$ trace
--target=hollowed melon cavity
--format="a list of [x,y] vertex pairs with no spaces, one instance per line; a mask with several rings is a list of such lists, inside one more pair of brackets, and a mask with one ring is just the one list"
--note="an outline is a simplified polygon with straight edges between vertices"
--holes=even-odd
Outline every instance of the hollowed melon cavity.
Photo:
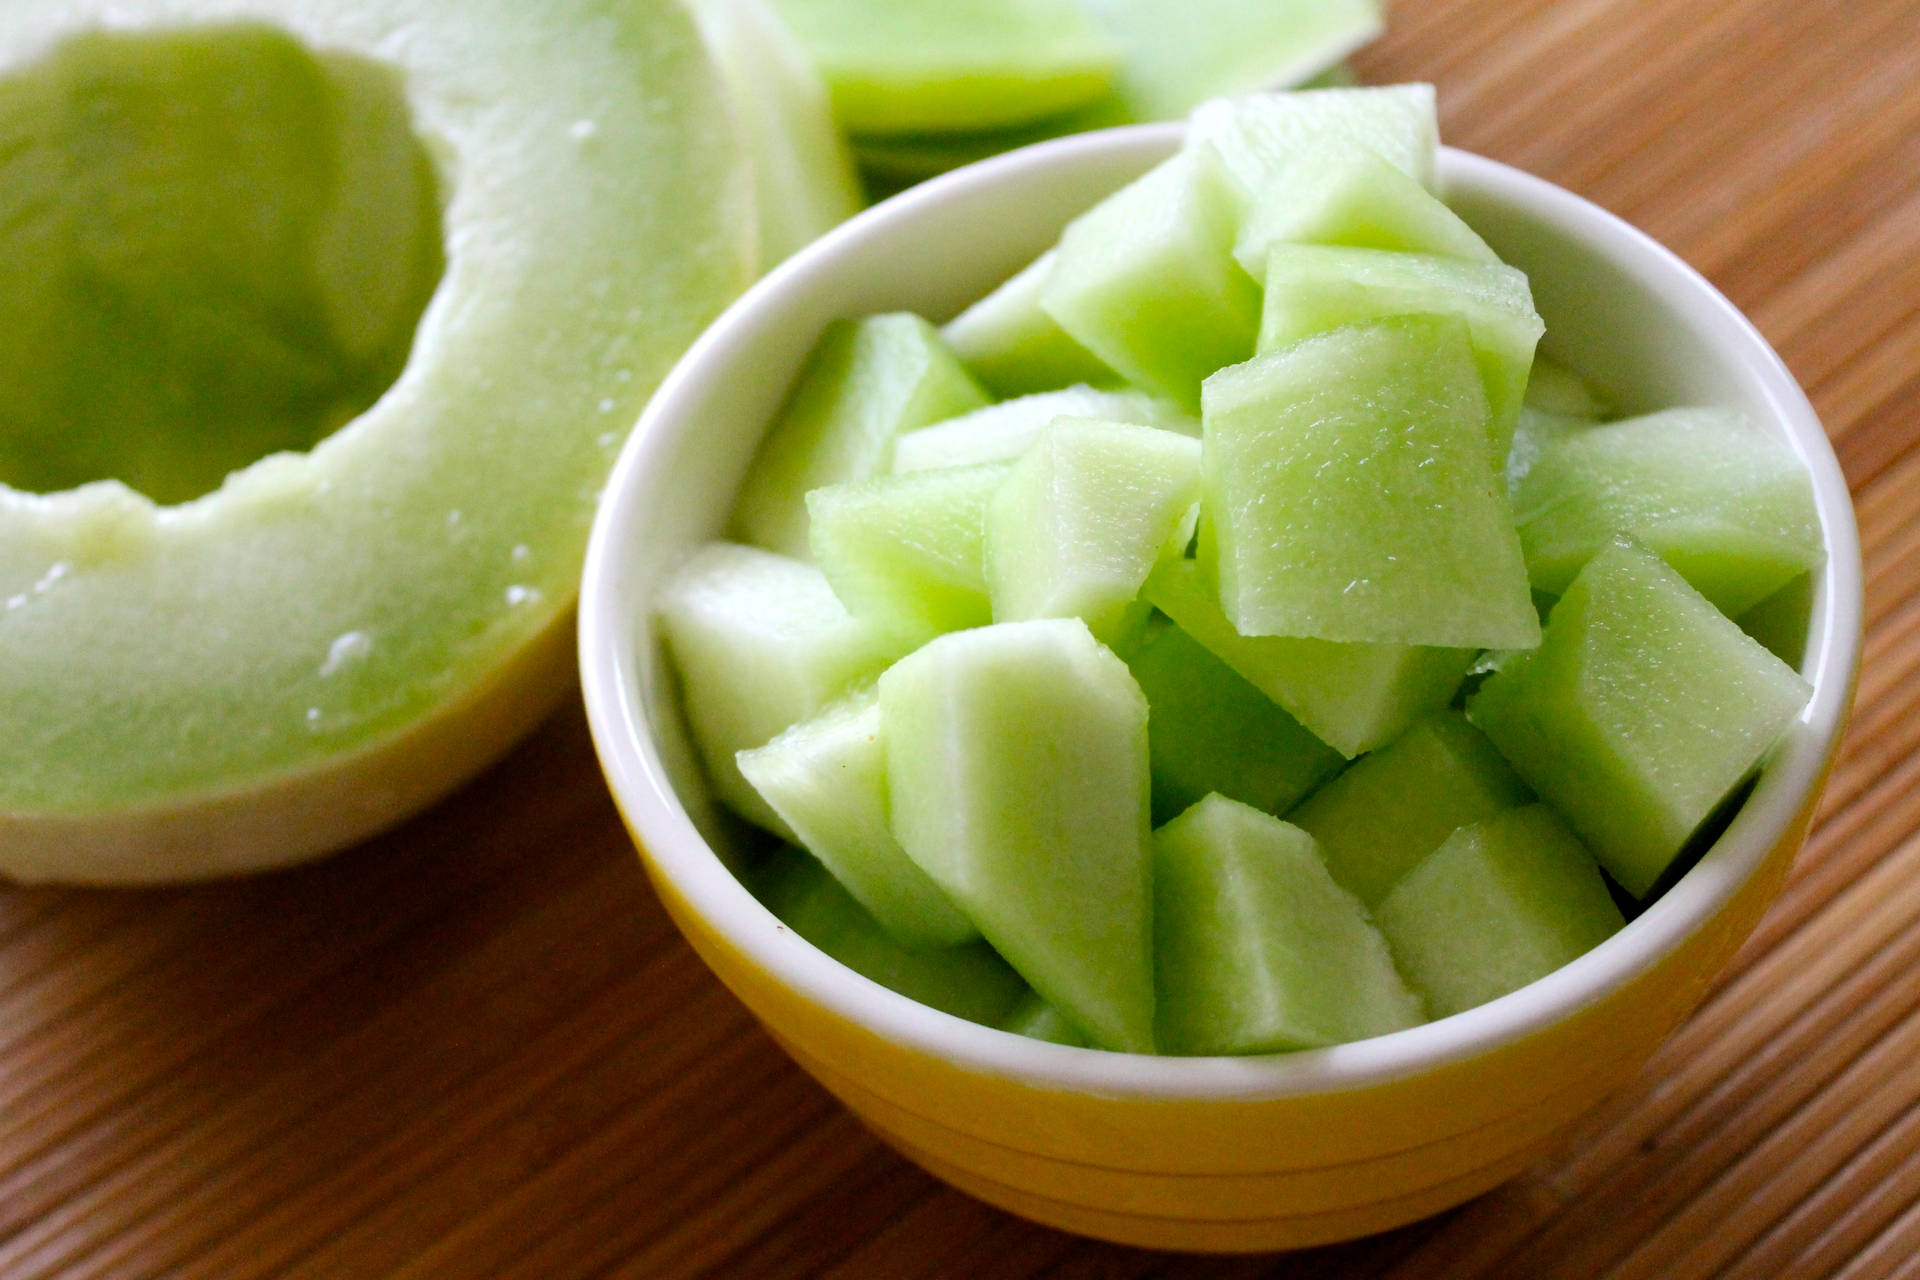
[[218,488],[226,476],[271,453],[306,450],[375,403],[405,365],[414,330],[444,270],[437,182],[396,77],[376,63],[344,54],[320,54],[278,29],[254,22],[140,32],[85,31],[0,81],[0,308],[11,334],[0,346],[0,484],[46,494],[111,477],[163,505],[185,502]]

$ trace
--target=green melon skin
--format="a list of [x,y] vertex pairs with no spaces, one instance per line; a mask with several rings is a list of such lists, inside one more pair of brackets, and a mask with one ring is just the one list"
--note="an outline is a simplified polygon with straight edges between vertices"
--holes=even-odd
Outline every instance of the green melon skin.
[[1527,407],[1547,414],[1598,421],[1611,415],[1608,405],[1591,384],[1566,366],[1544,355],[1536,354],[1524,401]]
[[1504,996],[1573,961],[1620,929],[1625,923],[1591,855],[1549,806],[1536,804],[1502,812],[1460,829],[1409,872],[1376,909],[1376,918],[1401,971],[1435,1018],[1448,1016]]
[[1036,993],[1029,991],[1023,999],[999,1025],[1000,1029],[1030,1038],[1070,1047],[1083,1048],[1089,1047],[1085,1038],[1055,1009]]
[[[0,438],[31,430],[11,409],[59,401],[52,388],[127,386],[104,421],[61,421],[70,439],[112,440],[136,404],[144,422],[171,422],[166,467],[186,469],[231,446],[220,488],[171,505],[110,478],[65,490],[0,471],[0,864],[19,878],[130,882],[231,874],[310,858],[395,823],[484,766],[558,701],[570,678],[565,649],[589,526],[610,461],[666,368],[754,274],[751,172],[715,70],[692,22],[672,0],[396,0],[378,5],[292,0],[16,0],[0,26],[1,305],[8,316]],[[354,57],[386,74],[390,90],[343,87],[324,164],[307,161],[311,79],[279,54],[243,59],[242,96],[217,106],[189,64],[87,99],[42,96],[33,61],[92,30],[156,50],[188,33],[228,46],[202,69],[234,65],[246,23],[283,31],[330,68]],[[306,376],[267,327],[233,318],[279,308],[298,280],[312,280],[321,319],[300,327],[348,350],[391,350],[398,377],[358,416],[309,412],[294,452],[252,460],[279,427],[176,412],[183,387],[213,404],[256,377],[273,400]],[[86,279],[123,298],[107,318],[148,346],[63,347],[78,326],[66,286]],[[395,138],[416,135],[433,177],[431,233],[359,234],[348,229],[418,219],[422,184]],[[215,125],[193,111],[214,112],[241,148],[289,147],[252,168],[207,166]],[[416,327],[405,305],[419,260],[445,262]],[[174,340],[209,356],[178,382],[159,364]],[[337,172],[354,186],[316,203],[310,183]],[[221,307],[204,306],[174,280],[220,290]],[[412,119],[366,118],[403,101]],[[104,114],[68,115],[83,100]]]
[[1101,97],[1112,84],[1118,53],[1112,43],[1073,0],[942,0],[936,4],[903,4],[896,0],[773,0],[827,81],[840,127],[857,135],[976,130],[1014,125],[1068,111]]
[[1163,428],[1198,438],[1199,422],[1171,404],[1130,389],[1100,390],[1083,384],[1009,399],[900,436],[895,445],[893,467],[895,474],[946,467],[1013,461],[1024,455],[1047,426],[1059,417],[1091,418]]
[[1181,555],[1191,538],[1199,495],[1200,442],[1192,437],[1144,426],[1082,418],[1058,418],[1015,465],[988,503],[984,526],[984,560],[994,622],[1078,616],[1106,643],[1138,626],[1139,594],[1155,564]]
[[1299,244],[1274,244],[1268,261],[1258,351],[1265,353],[1348,323],[1413,313],[1453,315],[1465,322],[1488,407],[1488,431],[1495,459],[1507,457],[1537,344],[1546,327],[1534,308],[1526,274],[1498,262],[1464,260],[1421,253]]
[[1040,287],[1039,305],[1067,334],[1133,383],[1192,410],[1200,407],[1200,382],[1215,370],[1251,356],[1259,324],[1259,288],[1232,259],[1237,197],[1212,148],[1189,146],[1075,219],[1061,236],[1055,261]]
[[1041,292],[1057,258],[1057,250],[1049,250],[945,325],[940,333],[965,365],[998,397],[1014,397],[1079,384],[1101,385],[1120,382],[1120,375],[1067,334],[1040,305]]
[[936,633],[983,625],[992,619],[984,563],[984,523],[987,503],[1009,472],[1009,464],[984,464],[885,476],[816,490],[807,495],[813,553],[836,594],[852,613],[905,630]]
[[1514,658],[1486,680],[1468,703],[1467,713],[1534,790],[1562,814],[1611,875],[1635,897],[1646,897],[1697,827],[1759,763],[1804,706],[1811,690],[1800,676],[1750,638],[1650,550],[1623,541],[1595,554],[1554,607],[1540,648]]
[[1212,146],[1237,185],[1243,207],[1271,186],[1281,171],[1312,147],[1345,144],[1362,147],[1413,177],[1430,191],[1436,187],[1435,160],[1439,144],[1434,88],[1426,83],[1382,87],[1331,88],[1210,100],[1195,108],[1189,120],[1187,146]]
[[1240,226],[1234,249],[1236,260],[1257,280],[1265,282],[1270,251],[1285,243],[1333,245],[1432,255],[1496,265],[1498,257],[1477,233],[1416,178],[1364,147],[1343,138],[1311,145],[1285,164],[1267,185],[1256,193]]
[[1460,712],[1447,708],[1422,720],[1393,742],[1359,760],[1284,816],[1314,837],[1335,881],[1373,909],[1404,875],[1459,828],[1528,802],[1533,796],[1491,744]]
[[1422,715],[1448,704],[1476,656],[1475,650],[1376,644],[1341,643],[1302,638],[1242,636],[1226,618],[1203,572],[1193,559],[1161,563],[1149,578],[1143,596],[1209,651],[1290,714],[1318,738],[1349,759],[1391,741]]
[[737,753],[738,770],[800,841],[841,883],[890,937],[908,949],[954,946],[978,937],[978,931],[903,851],[888,826],[885,769],[877,693],[867,687],[786,730],[763,746]]
[[738,492],[728,537],[800,559],[811,556],[806,494],[815,489],[887,474],[898,435],[985,406],[988,398],[926,321],[905,312],[832,322],[813,348],[767,433]]
[[1096,1047],[1132,1052],[1153,1052],[1152,893],[1149,862],[1147,704],[1125,666],[1075,618],[999,624],[939,637],[891,667],[879,682],[892,826],[905,850],[946,892],[1026,981]]
[[1538,643],[1539,631],[1511,513],[1488,446],[1488,409],[1465,323],[1430,314],[1366,321],[1319,334],[1213,375],[1205,384],[1203,482],[1222,608],[1241,634],[1450,647],[1526,648]]
[[1161,617],[1126,661],[1148,702],[1153,821],[1166,823],[1214,791],[1267,812],[1281,813],[1341,769],[1345,759],[1173,622]]
[[1023,980],[984,942],[932,949],[909,949],[892,938],[820,863],[803,851],[789,846],[776,851],[746,876],[747,887],[782,923],[833,959],[874,982],[941,1012],[988,1026],[1000,1026],[1022,1006],[1029,993]]
[[680,676],[683,706],[716,796],[741,816],[790,840],[795,833],[741,773],[736,757],[818,713],[859,682],[870,679],[925,638],[928,633],[849,615],[817,568],[761,549],[713,542],[700,549],[664,583],[654,602],[666,648]]
[[1154,930],[1158,1038],[1163,1053],[1192,1055],[1247,1054],[1321,1047],[1386,1034],[1424,1022],[1419,1002],[1396,971],[1386,943],[1359,901],[1332,881],[1308,833],[1247,805],[1213,794],[1154,833]]
[[1798,457],[1735,412],[1711,409],[1674,409],[1589,430],[1567,432],[1541,443],[1532,464],[1513,489],[1513,503],[1531,581],[1537,589],[1559,595],[1589,558],[1617,534],[1629,534],[1657,553],[1728,616],[1737,616],[1824,561],[1824,547],[1809,479]]

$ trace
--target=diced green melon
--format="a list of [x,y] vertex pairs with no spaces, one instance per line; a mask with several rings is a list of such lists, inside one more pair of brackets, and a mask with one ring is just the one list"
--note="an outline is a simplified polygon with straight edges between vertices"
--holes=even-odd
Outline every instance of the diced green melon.
[[1435,1017],[1449,1016],[1508,994],[1578,958],[1622,927],[1624,921],[1590,854],[1548,805],[1534,804],[1496,814],[1459,830],[1407,874],[1375,911],[1401,972]]
[[1389,742],[1421,716],[1450,702],[1475,656],[1474,650],[1397,645],[1342,643],[1300,638],[1242,636],[1227,620],[1196,562],[1178,559],[1158,566],[1146,585],[1144,596],[1215,656],[1283,708],[1322,741],[1349,758]]
[[860,480],[888,472],[897,435],[983,406],[988,399],[933,328],[917,316],[901,313],[831,323],[809,356],[760,447],[736,500],[728,536],[802,560],[810,556],[806,496],[814,488]]
[[1745,634],[1650,550],[1630,542],[1612,544],[1592,558],[1553,608],[1540,648],[1517,656],[1486,680],[1468,704],[1468,713],[1531,787],[1560,811],[1617,881],[1637,898],[1647,896],[1700,823],[1749,775],[1804,706],[1810,690],[1801,677]]
[[983,531],[987,501],[1009,472],[1008,464],[987,464],[886,476],[814,490],[807,497],[813,553],[836,594],[855,615],[893,621],[896,626],[939,632],[981,625],[992,618],[984,570]]
[[991,462],[1010,462],[1022,456],[1050,422],[1061,416],[1094,418],[1159,427],[1198,437],[1199,423],[1172,404],[1129,389],[1099,390],[1083,384],[1014,398],[902,435],[896,443],[892,470],[897,473]]
[[1050,250],[949,322],[940,332],[960,359],[993,393],[1005,397],[1055,389],[1081,383],[1100,384],[1118,381],[1119,376],[1090,351],[1070,337],[1040,305],[1041,292],[1058,254]]
[[848,696],[809,719],[793,725],[765,745],[738,753],[737,764],[742,774],[807,849],[841,882],[891,937],[909,949],[956,945],[979,936],[972,924],[901,849],[888,824],[884,758],[877,693],[870,688]]
[[1543,355],[1537,354],[1527,388],[1524,404],[1543,413],[1596,420],[1609,416],[1605,401],[1587,381],[1565,366]]
[[1584,417],[1546,412],[1523,404],[1516,418],[1514,435],[1510,443],[1504,469],[1511,502],[1512,495],[1547,445],[1595,429],[1599,424]]
[[1340,769],[1344,758],[1177,625],[1163,618],[1127,662],[1148,703],[1153,816],[1156,822],[1169,821],[1213,791],[1269,812],[1283,812]]
[[1809,478],[1797,455],[1730,410],[1674,409],[1542,441],[1532,465],[1514,487],[1513,504],[1530,577],[1536,588],[1555,594],[1562,592],[1588,558],[1618,534],[1629,534],[1657,553],[1728,616],[1738,615],[1823,561],[1823,543]]
[[1132,382],[1191,409],[1199,407],[1201,381],[1218,368],[1244,360],[1252,353],[1259,323],[1259,288],[1232,259],[1237,196],[1212,149],[1189,146],[1077,218],[1063,233],[1054,264],[1041,285],[1040,305],[1066,333]]
[[1454,647],[1525,648],[1538,643],[1539,629],[1510,509],[1489,448],[1486,402],[1465,323],[1450,317],[1412,315],[1362,322],[1323,333],[1214,374],[1205,384],[1203,494],[1212,532],[1220,605],[1241,634]]
[[1036,993],[1030,991],[1008,1016],[998,1024],[1000,1029],[1030,1038],[1071,1047],[1088,1047],[1085,1038],[1055,1009]]
[[1275,245],[1290,243],[1333,245],[1435,255],[1493,264],[1500,260],[1471,227],[1415,177],[1361,145],[1344,138],[1321,141],[1299,152],[1254,196],[1241,223],[1235,246],[1236,259],[1255,280],[1266,281],[1269,254]]
[[1213,100],[1202,104],[1190,116],[1187,145],[1215,147],[1246,201],[1266,189],[1280,171],[1308,148],[1331,142],[1348,142],[1364,147],[1416,179],[1430,190],[1435,188],[1435,158],[1439,144],[1434,88],[1427,84],[1404,84],[1386,87],[1334,88]]
[[1532,795],[1489,741],[1458,712],[1448,708],[1423,719],[1394,742],[1360,759],[1286,815],[1287,820],[1313,835],[1336,882],[1373,908],[1403,876],[1458,828],[1527,802]]
[[888,669],[879,682],[892,826],[905,850],[975,922],[983,934],[1030,984],[1096,1046],[1148,1053],[1153,1049],[1152,907],[1149,857],[1147,705],[1123,663],[1099,644],[1077,618],[999,624],[939,637]]
[[1430,254],[1299,244],[1274,244],[1269,257],[1258,351],[1267,352],[1344,324],[1407,313],[1451,314],[1465,321],[1489,410],[1488,429],[1496,460],[1506,458],[1537,344],[1544,331],[1525,274],[1501,263],[1441,257]]
[[748,889],[788,928],[832,958],[870,980],[935,1009],[977,1023],[998,1027],[1018,1008],[1029,993],[1023,980],[984,941],[936,949],[908,949],[888,935],[820,862],[797,848],[780,848],[746,877]]
[[1112,83],[1118,53],[1112,42],[1074,0],[941,0],[937,3],[902,3],[898,0],[774,0],[828,82],[837,119],[849,132],[879,134],[978,129],[1021,123],[1066,111],[1101,96]]
[[1736,620],[1742,630],[1784,661],[1797,669],[1805,654],[1810,627],[1815,576],[1810,572],[1799,576],[1756,605],[1742,613]]
[[1071,617],[1082,618],[1097,637],[1111,642],[1145,606],[1136,603],[1148,575],[1160,560],[1181,555],[1191,538],[1199,495],[1200,441],[1191,437],[1146,426],[1079,418],[1058,418],[1011,470],[986,507],[984,548],[986,577],[994,621]]
[[655,601],[664,641],[680,676],[683,706],[716,796],[736,812],[763,827],[791,838],[790,829],[740,773],[736,753],[760,746],[790,726],[817,713],[858,681],[871,678],[922,640],[927,633],[849,615],[817,568],[756,548],[714,542],[700,549],[666,581]]
[[1333,882],[1307,832],[1244,804],[1214,794],[1154,833],[1154,940],[1158,1006],[1156,1031],[1162,1052],[1193,1055],[1273,1052],[1327,1046],[1389,1033],[1423,1022],[1421,1007],[1396,970],[1384,940],[1357,899]]

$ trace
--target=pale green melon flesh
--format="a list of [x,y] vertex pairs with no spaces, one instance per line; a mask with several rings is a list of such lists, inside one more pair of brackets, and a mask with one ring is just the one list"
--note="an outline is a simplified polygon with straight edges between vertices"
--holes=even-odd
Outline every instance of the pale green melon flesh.
[[[598,489],[627,428],[672,360],[752,274],[750,198],[744,155],[728,123],[719,83],[689,19],[669,0],[312,3],[301,0],[213,0],[194,6],[102,0],[23,0],[10,6],[1,43],[9,86],[27,59],[98,23],[263,20],[313,47],[391,66],[439,173],[446,231],[445,274],[416,331],[404,371],[376,404],[304,455],[273,456],[232,475],[217,493],[165,510],[111,482],[41,497],[0,487],[0,756],[0,814],[115,815],[288,786],[396,738],[482,688],[570,610]],[[73,868],[72,875],[138,876],[137,850],[111,867]],[[30,253],[28,223],[8,220],[6,259]],[[8,189],[39,161],[16,147],[7,153]]]
[[1248,806],[1214,794],[1154,833],[1154,932],[1158,1039],[1162,1052],[1193,1055],[1273,1052],[1325,1046],[1389,1033],[1423,1022],[1420,1005],[1396,971],[1386,944],[1359,901],[1332,881],[1307,832]]
[[1079,384],[1103,384],[1119,381],[1119,375],[1071,337],[1040,306],[1041,291],[1058,255],[1052,248],[986,296],[973,304],[942,328],[942,335],[966,366],[990,389],[1004,398]]
[[775,0],[776,6],[826,78],[839,124],[849,132],[875,134],[978,129],[1021,123],[1070,110],[1101,96],[1111,84],[1118,51],[1073,0],[941,0],[937,3],[902,3],[898,0]]
[[787,728],[818,713],[857,682],[870,678],[928,634],[848,615],[818,568],[756,548],[713,542],[700,549],[664,583],[655,601],[663,638],[682,680],[682,703],[717,796],[748,820],[792,839],[792,831],[740,772],[736,754],[765,744]]
[[982,625],[992,619],[984,566],[984,518],[989,499],[1008,474],[1009,464],[983,465],[916,472],[818,489],[807,495],[814,555],[840,599],[853,613],[910,629],[938,632]]
[[1422,995],[1432,1016],[1445,1017],[1496,999],[1560,968],[1612,936],[1624,923],[1591,855],[1549,806],[1536,804],[1503,812],[1459,829],[1406,876],[1376,909],[1376,918],[1408,983]]
[[1075,219],[1061,236],[1054,265],[1041,284],[1040,306],[1071,337],[1133,383],[1191,409],[1198,409],[1201,381],[1216,369],[1251,356],[1259,324],[1259,289],[1231,258],[1236,197],[1215,153],[1207,147],[1188,147]]
[[1750,638],[1653,553],[1633,543],[1612,545],[1593,557],[1554,607],[1540,648],[1512,659],[1482,685],[1468,705],[1468,713],[1531,787],[1559,810],[1617,881],[1638,898],[1652,889],[1695,829],[1756,766],[1807,701],[1809,687],[1796,673]]
[[927,322],[906,312],[833,322],[819,338],[762,442],[737,496],[729,536],[803,560],[811,555],[806,496],[812,489],[866,479],[889,471],[895,440],[900,434],[986,405],[986,396]]
[[1600,424],[1580,416],[1545,412],[1523,403],[1515,422],[1515,429],[1506,459],[1504,471],[1511,502],[1512,496],[1548,445],[1590,431]]
[[1159,565],[1148,580],[1144,597],[1214,655],[1293,716],[1314,735],[1349,758],[1389,742],[1421,716],[1448,703],[1475,657],[1474,650],[1375,644],[1341,643],[1302,638],[1242,636],[1227,620],[1196,562],[1180,560]]
[[1744,631],[1789,665],[1798,668],[1804,657],[1810,630],[1815,575],[1808,572],[1791,581],[1766,599],[1741,614],[1736,620]]
[[872,981],[939,1011],[989,1026],[999,1026],[1021,1005],[1028,992],[1024,981],[984,942],[934,949],[909,949],[891,938],[823,866],[801,850],[789,847],[777,851],[747,876],[748,888],[782,923],[830,957]]
[[1175,624],[1163,618],[1126,661],[1148,702],[1153,817],[1156,823],[1168,821],[1213,791],[1268,812],[1282,812],[1340,769],[1345,759]]
[[1488,406],[1488,432],[1496,460],[1507,456],[1537,344],[1544,331],[1525,274],[1504,264],[1375,249],[1276,243],[1268,259],[1258,351],[1267,352],[1341,325],[1405,313],[1453,314],[1465,322]]
[[1416,724],[1392,743],[1358,761],[1284,816],[1314,836],[1336,882],[1371,908],[1379,903],[1406,872],[1442,843],[1456,829],[1526,802],[1532,795],[1488,740],[1456,710],[1442,710]]
[[1180,556],[1190,538],[1199,494],[1200,441],[1190,437],[1145,426],[1078,418],[1059,418],[1018,462],[987,504],[984,529],[985,572],[994,621],[1077,616],[1108,644],[1124,632],[1146,578],[1159,560]]
[[1620,533],[1630,534],[1672,564],[1692,585],[1729,616],[1739,615],[1822,561],[1823,543],[1809,479],[1797,456],[1730,410],[1675,409],[1542,441],[1533,462],[1514,488],[1512,500],[1532,583],[1540,590],[1559,595],[1591,555]]
[[1082,384],[1061,389],[1017,397],[902,435],[895,443],[893,471],[897,473],[991,462],[1012,462],[1026,452],[1050,422],[1061,416],[1082,417],[1160,427],[1198,437],[1200,424],[1175,406],[1133,390],[1100,390]]
[[1147,706],[1124,664],[1096,642],[1081,621],[1066,619],[999,624],[939,637],[888,669],[879,683],[893,829],[908,854],[940,884],[1009,963],[1093,1044],[1122,1051],[1153,1051],[1152,907],[1149,859]]
[[805,721],[793,725],[765,745],[737,754],[738,769],[808,851],[821,861],[888,934],[908,949],[957,945],[978,936],[977,930],[903,851],[888,826],[885,775],[877,695],[871,688],[854,693]]
[[1548,414],[1597,420],[1609,416],[1606,403],[1589,383],[1569,368],[1543,355],[1536,355],[1525,398],[1526,406]]
[[1310,637],[1333,641],[1524,649],[1538,642],[1539,629],[1503,484],[1498,483],[1487,434],[1487,406],[1464,323],[1444,316],[1398,316],[1334,329],[1214,374],[1205,382],[1203,483],[1223,610],[1242,634]]
[[1386,87],[1334,88],[1209,101],[1196,108],[1189,119],[1188,145],[1216,148],[1244,203],[1269,186],[1279,172],[1309,148],[1332,143],[1350,143],[1366,148],[1432,190],[1435,185],[1435,158],[1439,145],[1434,88],[1427,84],[1405,84]]
[[1036,993],[1030,991],[999,1025],[1000,1029],[1030,1038],[1071,1047],[1088,1048],[1085,1038],[1056,1010]]

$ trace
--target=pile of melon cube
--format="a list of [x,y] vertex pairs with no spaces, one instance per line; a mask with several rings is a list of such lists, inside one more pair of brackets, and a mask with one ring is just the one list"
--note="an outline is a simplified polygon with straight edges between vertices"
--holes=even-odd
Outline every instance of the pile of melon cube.
[[726,540],[700,548],[662,589],[657,612],[714,794],[778,841],[744,876],[787,925],[857,971],[939,1009],[1022,1034],[1119,1051],[1236,1055],[1323,1046],[1391,1032],[1498,998],[1580,956],[1671,881],[1803,707],[1807,684],[1754,636],[1800,601],[1823,550],[1809,482],[1796,456],[1733,411],[1682,407],[1608,423],[1597,392],[1569,369],[1535,357],[1544,330],[1526,281],[1435,195],[1433,91],[1407,86],[1257,97],[1201,107],[1180,152],[1073,221],[1053,249],[944,327],[901,313],[834,323],[799,374],[744,483]]

